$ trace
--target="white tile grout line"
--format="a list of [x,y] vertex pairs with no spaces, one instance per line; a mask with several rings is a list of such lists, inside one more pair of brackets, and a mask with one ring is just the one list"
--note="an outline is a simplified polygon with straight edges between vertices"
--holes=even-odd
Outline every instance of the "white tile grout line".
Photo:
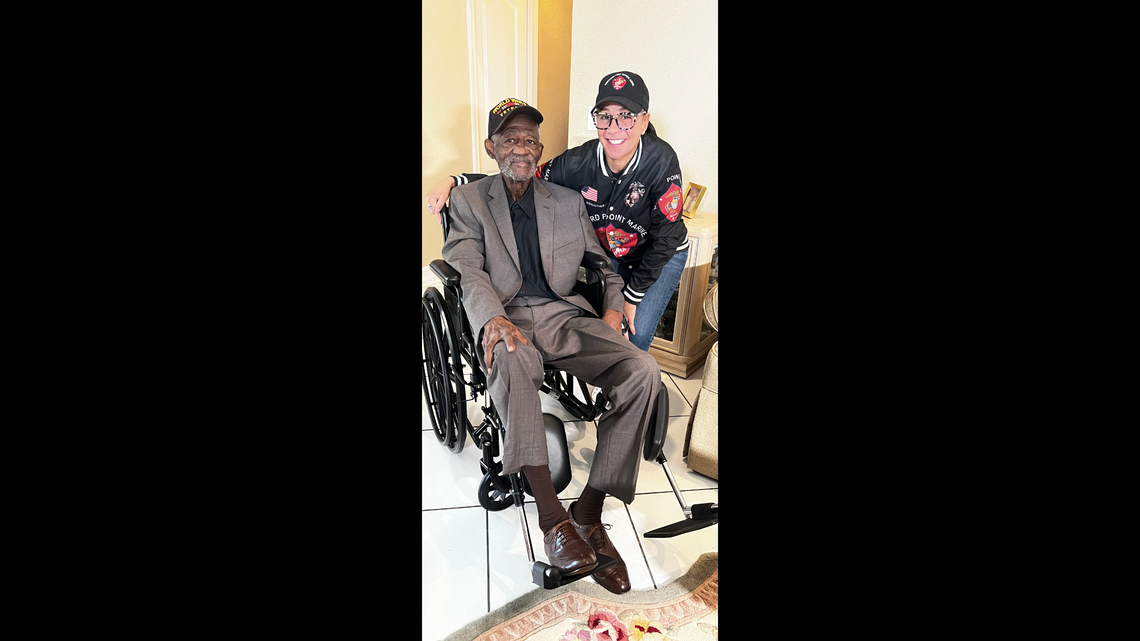
[[[694,399],[689,399],[684,392],[673,374],[666,372],[669,376],[672,383],[681,397],[686,403],[689,409],[689,411],[684,414],[671,414],[671,416],[689,416],[692,410]],[[681,380],[687,380],[686,378]]]
[[638,532],[637,528],[632,518],[632,514],[630,513],[628,504],[622,503],[625,510],[639,547],[645,566],[649,573],[654,589],[658,589],[658,585],[657,585],[651,569],[649,567],[649,562],[642,543],[641,542],[641,537]]

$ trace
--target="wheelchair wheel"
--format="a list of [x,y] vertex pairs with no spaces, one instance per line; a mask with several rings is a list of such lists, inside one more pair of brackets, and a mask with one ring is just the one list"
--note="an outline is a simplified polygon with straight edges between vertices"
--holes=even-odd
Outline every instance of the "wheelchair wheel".
[[[460,373],[462,359],[458,349],[458,340],[453,330],[441,296],[436,288],[428,288],[422,298],[422,317],[424,321],[424,374],[430,379],[431,385],[425,382],[425,395],[430,407],[439,409],[431,415],[437,439],[454,453],[461,453],[466,440],[469,423],[466,414],[466,384]],[[454,371],[448,364],[452,358],[456,364]],[[429,397],[429,386],[433,395]]]
[[485,474],[478,487],[478,498],[480,505],[489,511],[498,511],[510,507],[514,504],[514,497],[511,491],[504,491],[500,489],[502,482],[495,479],[498,475],[493,472],[489,472]]
[[438,292],[435,297],[429,295],[437,290],[429,288],[421,300],[422,353],[421,379],[424,396],[435,436],[440,443],[446,443],[448,439],[447,427],[451,422],[450,411],[451,403],[450,394],[451,388],[448,375],[447,362],[447,350],[441,326],[441,310],[437,304]]
[[449,372],[449,389],[450,393],[448,435],[447,448],[457,454],[462,451],[472,426],[467,415],[467,384],[463,376],[465,366],[460,339],[462,329],[457,327],[448,314],[442,314],[441,318],[443,322],[443,334],[448,346],[448,351],[453,365]]
[[[592,420],[596,418],[594,405],[585,382],[563,371],[557,370],[546,371],[542,392],[552,391],[556,393],[559,401],[566,410],[578,420]],[[575,381],[580,389],[580,398],[575,395]]]

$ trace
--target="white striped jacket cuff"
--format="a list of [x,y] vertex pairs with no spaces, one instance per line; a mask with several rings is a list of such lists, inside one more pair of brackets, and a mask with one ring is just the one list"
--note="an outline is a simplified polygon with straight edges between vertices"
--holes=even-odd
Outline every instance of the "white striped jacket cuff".
[[626,301],[635,306],[639,305],[647,292],[639,292],[632,289],[627,283],[622,292]]

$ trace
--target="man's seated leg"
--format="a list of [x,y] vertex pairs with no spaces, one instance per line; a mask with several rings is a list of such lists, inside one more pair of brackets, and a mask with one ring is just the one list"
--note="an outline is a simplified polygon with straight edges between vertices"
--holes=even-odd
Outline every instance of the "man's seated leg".
[[607,492],[626,503],[632,503],[641,459],[641,448],[654,400],[660,385],[660,372],[655,360],[646,352],[628,344],[630,349],[618,351],[612,365],[591,382],[601,388],[613,406],[598,420],[598,442],[589,480],[579,500],[570,506],[571,517],[580,536],[587,541],[593,552],[617,559],[617,564],[591,577],[600,585],[616,594],[629,592],[631,584],[627,568],[620,554],[609,538],[601,518],[603,502]]
[[606,493],[596,489],[587,483],[579,500],[571,503],[569,511],[576,530],[595,553],[616,559],[617,563],[593,575],[593,579],[609,591],[619,595],[630,591],[631,585],[626,565],[620,554],[606,533],[606,525],[601,522],[601,515],[603,503]]
[[542,359],[525,328],[520,330],[527,338],[529,345],[515,340],[515,352],[509,352],[505,342],[500,342],[493,347],[492,362],[487,381],[487,388],[504,427],[505,439],[502,445],[503,473],[517,473],[525,465],[548,465],[548,460],[539,391],[543,381],[543,366]]
[[544,373],[542,357],[534,345],[529,307],[512,307],[507,309],[509,319],[527,339],[527,344],[515,341],[515,352],[509,352],[504,341],[497,344],[493,350],[492,365],[488,379],[488,387],[504,425],[503,473],[522,472],[526,477],[539,512],[539,525],[544,535],[544,548],[550,565],[557,567],[565,577],[592,570],[598,564],[594,552],[578,533],[557,496],[551,479],[545,433],[539,393]]
[[598,419],[598,443],[588,485],[631,504],[641,461],[641,449],[655,398],[661,384],[661,374],[656,362],[650,354],[637,348],[599,319],[583,317],[569,320],[563,326],[565,355],[556,360],[547,362],[601,389],[612,405]]
[[602,389],[613,405],[598,421],[598,445],[588,484],[580,500],[571,505],[570,515],[580,536],[598,553],[617,559],[616,565],[594,576],[595,581],[610,591],[619,594],[630,590],[630,583],[626,566],[610,540],[600,520],[603,500],[607,493],[631,504],[641,459],[640,452],[651,409],[661,382],[660,371],[653,357],[633,345],[601,320],[550,305],[546,316],[557,330],[547,332],[540,348],[547,359],[547,365],[557,367]]
[[619,350],[611,365],[591,382],[601,388],[612,404],[612,408],[603,414],[598,422],[598,444],[589,480],[579,500],[570,506],[570,513],[580,536],[585,539],[595,553],[614,558],[618,561],[615,565],[592,576],[595,581],[612,593],[623,594],[632,588],[626,564],[610,539],[601,520],[603,502],[607,492],[626,503],[632,503],[641,459],[641,447],[653,403],[660,385],[660,372],[655,360],[645,352],[629,344],[630,350]]
[[555,491],[548,466],[524,466],[523,470],[535,499],[539,514],[539,525],[544,535],[544,549],[550,564],[558,568],[564,576],[572,576],[593,569],[598,563],[594,550],[582,537],[564,509]]

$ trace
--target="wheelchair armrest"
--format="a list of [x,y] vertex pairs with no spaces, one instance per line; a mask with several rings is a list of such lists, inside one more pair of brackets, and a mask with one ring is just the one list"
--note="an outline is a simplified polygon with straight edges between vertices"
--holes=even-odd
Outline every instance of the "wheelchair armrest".
[[449,206],[446,202],[440,209],[442,231],[444,240],[446,241],[450,228]]
[[602,270],[610,263],[608,258],[588,253],[583,254],[580,266],[585,272],[585,282],[580,279],[575,283],[573,289],[585,298],[598,314],[602,314],[605,283]]
[[609,262],[607,258],[595,255],[587,252],[583,256],[580,266],[589,270],[591,269],[601,271]]
[[430,264],[431,269],[446,287],[455,287],[459,285],[461,278],[460,274],[448,263],[442,259],[435,259]]

